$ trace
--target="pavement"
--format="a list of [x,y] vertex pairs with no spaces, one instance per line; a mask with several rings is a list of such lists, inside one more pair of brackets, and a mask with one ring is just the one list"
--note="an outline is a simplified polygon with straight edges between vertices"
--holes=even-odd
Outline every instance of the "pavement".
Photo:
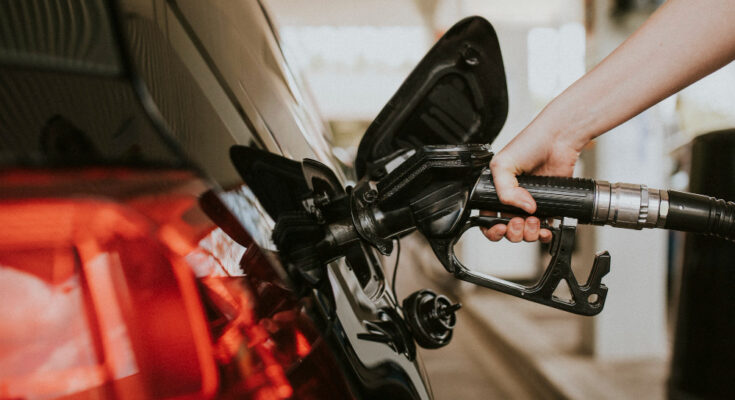
[[467,316],[476,320],[480,330],[493,337],[494,346],[505,348],[505,353],[512,355],[510,364],[525,372],[528,382],[533,382],[538,398],[593,399],[665,399],[665,387],[669,362],[665,359],[655,359],[608,361],[600,360],[582,351],[581,341],[581,317],[498,293],[482,292],[463,296],[464,309]]
[[[458,320],[451,343],[445,347],[437,350],[425,350],[419,351],[431,380],[432,389],[437,400],[484,399],[664,399],[668,365],[667,359],[651,359],[631,361],[602,361],[582,351],[582,317],[532,303],[490,290],[459,282],[439,267],[432,253],[417,235],[402,239],[402,253],[396,288],[400,299],[415,291],[427,287],[462,302],[463,307],[458,313]],[[385,261],[387,272],[392,272],[393,257]]]

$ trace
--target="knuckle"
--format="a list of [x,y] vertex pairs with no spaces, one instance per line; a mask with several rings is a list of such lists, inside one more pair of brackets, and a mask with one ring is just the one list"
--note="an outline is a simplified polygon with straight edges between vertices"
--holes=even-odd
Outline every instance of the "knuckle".
[[496,155],[491,159],[490,164],[491,169],[501,169],[503,164],[502,156],[498,156]]

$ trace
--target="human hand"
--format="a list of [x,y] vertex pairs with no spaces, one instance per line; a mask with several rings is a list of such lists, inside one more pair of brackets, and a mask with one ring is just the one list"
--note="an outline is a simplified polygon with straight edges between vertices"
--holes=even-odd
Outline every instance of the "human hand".
[[[492,159],[491,167],[500,200],[504,203],[516,206],[529,213],[535,212],[535,202],[527,191],[519,187],[515,176],[522,173],[542,175],[571,176],[578,155],[584,145],[592,139],[610,130],[690,84],[729,63],[735,59],[735,24],[731,23],[735,15],[735,1],[720,0],[707,2],[685,1],[665,1],[640,28],[601,62],[549,103],[536,119],[507,146]],[[508,226],[498,225],[484,231],[490,240],[499,240],[504,236],[512,241],[544,239],[551,236],[537,229],[536,220],[529,217],[514,219]],[[706,12],[701,12],[705,3]]]
[[[499,199],[505,204],[514,206],[532,214],[536,211],[536,204],[529,192],[519,186],[516,176],[522,174],[571,177],[584,141],[570,141],[569,138],[536,128],[532,124],[517,136],[491,160],[490,165]],[[553,237],[548,229],[541,229],[538,217],[531,216],[526,218],[514,216],[507,225],[500,224],[488,229],[482,229],[486,237],[492,241],[497,241],[505,237],[512,242],[526,241],[531,242],[538,240],[547,244]],[[482,215],[493,215],[483,210]]]

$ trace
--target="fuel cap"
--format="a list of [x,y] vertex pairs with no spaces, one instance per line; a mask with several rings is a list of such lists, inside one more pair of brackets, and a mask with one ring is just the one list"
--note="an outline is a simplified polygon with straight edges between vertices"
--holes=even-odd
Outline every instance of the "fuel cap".
[[456,320],[456,311],[462,307],[460,303],[453,304],[446,296],[439,295],[428,289],[423,289],[412,294],[403,301],[403,309],[405,318],[416,341],[420,346],[429,349],[435,349],[445,346],[451,340]]

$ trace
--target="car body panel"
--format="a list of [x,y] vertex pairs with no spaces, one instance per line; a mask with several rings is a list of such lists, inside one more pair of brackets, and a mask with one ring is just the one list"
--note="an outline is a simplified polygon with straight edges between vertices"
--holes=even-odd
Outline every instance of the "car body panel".
[[[0,98],[7,107],[0,114],[8,133],[1,142],[0,176],[7,177],[26,167],[54,175],[56,170],[120,167],[157,171],[169,168],[193,171],[237,223],[251,240],[246,243],[220,241],[226,253],[238,254],[238,245],[258,250],[277,278],[289,282],[270,239],[273,221],[229,161],[228,152],[232,145],[249,145],[297,159],[314,158],[338,172],[337,163],[327,147],[327,129],[318,118],[287,67],[262,7],[258,2],[131,0],[111,2],[88,0],[81,3],[79,30],[89,34],[78,36],[92,42],[108,33],[120,47],[112,53],[110,66],[90,71],[94,63],[63,56],[54,62],[37,55],[47,53],[47,48],[39,45],[32,58],[0,57]],[[358,339],[356,334],[367,332],[365,323],[377,319],[380,309],[395,309],[396,303],[383,283],[362,284],[343,260],[328,265],[330,280],[337,305],[335,319],[324,307],[320,292],[308,295],[310,313],[342,371],[333,378],[346,379],[353,396],[364,398],[389,395],[396,398],[431,398],[431,393],[420,361],[397,353],[387,345]],[[85,198],[91,196],[119,202],[113,193],[89,192],[83,184],[66,193],[61,187],[54,196]],[[40,26],[50,8],[16,7],[12,11],[33,22],[26,26]],[[56,144],[75,143],[73,149],[40,146],[42,132],[50,130]],[[215,231],[228,232],[227,224],[210,216],[219,226]],[[84,29],[111,22],[105,18],[113,18],[108,30]],[[53,14],[65,22],[77,13]],[[243,256],[241,261],[245,270],[253,259]],[[11,53],[13,46],[3,45],[4,56]],[[103,32],[98,38],[88,33]]]

